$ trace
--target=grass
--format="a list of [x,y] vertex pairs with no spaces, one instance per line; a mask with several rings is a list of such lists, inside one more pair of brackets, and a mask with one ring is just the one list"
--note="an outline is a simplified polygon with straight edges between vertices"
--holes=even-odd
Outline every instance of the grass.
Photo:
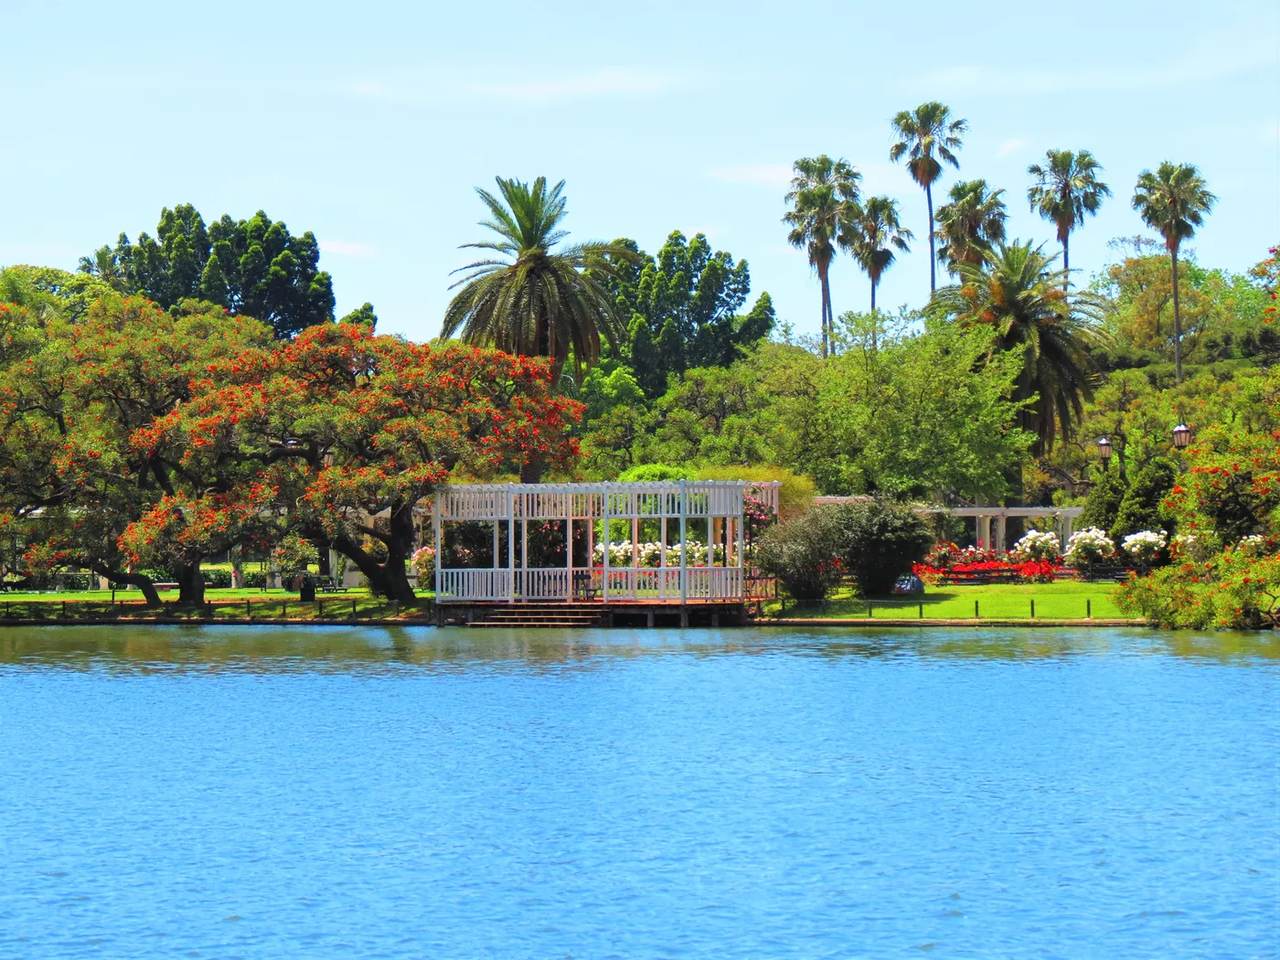
[[[1092,617],[1101,619],[1125,617],[1114,601],[1119,584],[1107,582],[1058,581],[1053,583],[961,585],[929,587],[923,596],[873,598],[870,602],[871,616],[876,619],[975,619],[975,601],[978,619],[1030,619],[1033,599],[1036,619],[1085,619],[1088,611]],[[795,601],[787,601],[783,613],[781,601],[766,603],[765,615],[820,619],[863,618],[868,617],[868,602],[857,595],[852,587],[841,585],[824,604],[797,605]]]
[[337,594],[318,594],[316,601],[302,602],[296,593],[282,590],[236,589],[206,590],[206,605],[196,608],[176,606],[178,591],[161,591],[162,608],[147,608],[137,591],[119,591],[113,604],[110,591],[88,591],[72,593],[21,593],[0,594],[0,620],[79,620],[97,622],[118,620],[179,619],[200,621],[244,622],[250,620],[328,621],[424,618],[431,612],[431,596],[422,597],[417,605],[409,606],[371,595],[363,588]]

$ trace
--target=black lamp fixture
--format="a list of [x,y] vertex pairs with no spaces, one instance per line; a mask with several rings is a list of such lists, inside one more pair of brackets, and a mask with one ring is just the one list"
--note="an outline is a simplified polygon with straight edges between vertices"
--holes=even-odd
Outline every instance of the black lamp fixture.
[[1111,442],[1108,437],[1104,436],[1098,439],[1097,444],[1100,457],[1104,469],[1106,468],[1112,455],[1113,450]]
[[1181,450],[1186,449],[1190,442],[1192,434],[1191,429],[1184,423],[1179,423],[1172,431],[1173,444],[1176,449]]

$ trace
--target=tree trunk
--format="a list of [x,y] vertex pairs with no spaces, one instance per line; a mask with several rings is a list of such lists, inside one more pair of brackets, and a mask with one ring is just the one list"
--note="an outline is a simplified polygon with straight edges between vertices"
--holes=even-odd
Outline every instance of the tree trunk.
[[317,557],[318,575],[323,578],[327,579],[332,577],[332,571],[330,557],[331,545],[327,539],[314,540],[317,550]]
[[876,308],[876,289],[877,283],[875,279],[872,279],[871,284],[871,294],[870,305],[871,311],[874,315]]
[[204,604],[204,579],[198,562],[179,567],[177,571],[177,577],[179,585],[179,604],[185,606],[198,606]]
[[936,262],[934,218],[930,184],[925,185],[927,205],[929,229],[930,271],[930,285],[931,297],[936,291]]
[[1069,244],[1067,236],[1063,236],[1062,241],[1064,273],[1064,292],[1068,291],[1070,282],[1069,273]]
[[145,604],[149,607],[159,607],[161,604],[158,592],[151,578],[146,575],[117,570],[98,565],[88,565],[95,573],[114,582],[127,584],[139,587],[143,595]]
[[1182,363],[1181,342],[1182,330],[1181,326],[1178,284],[1178,250],[1174,246],[1171,250],[1172,287],[1174,322],[1175,383],[1182,383]]
[[[406,561],[413,542],[411,510],[407,508],[403,511],[393,512],[391,542],[388,546],[388,563],[380,564],[356,542],[344,535],[337,536],[332,542],[333,548],[353,562],[368,581],[371,591],[402,603],[414,603],[417,597],[408,581]],[[408,513],[407,534],[404,529],[405,520],[400,513]]]
[[829,298],[827,278],[827,267],[819,268],[821,307],[821,354],[824,359],[828,357],[829,353],[828,324],[829,304]]

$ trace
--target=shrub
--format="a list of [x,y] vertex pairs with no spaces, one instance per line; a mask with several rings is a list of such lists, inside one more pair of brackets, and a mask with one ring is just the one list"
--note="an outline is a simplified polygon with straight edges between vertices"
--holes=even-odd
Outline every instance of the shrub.
[[252,588],[265,589],[267,585],[267,575],[266,571],[260,570],[244,571],[242,579],[242,585],[247,588]]
[[797,518],[773,526],[766,530],[757,543],[755,550],[755,562],[763,573],[777,577],[782,586],[797,600],[821,600],[838,584],[845,570],[841,556],[842,532],[831,509],[815,509]]
[[1083,527],[1095,527],[1105,531],[1112,529],[1128,489],[1125,479],[1118,470],[1106,470],[1094,483],[1088,493],[1079,521]]
[[1266,554],[1259,556],[1246,549],[1228,548],[1204,561],[1189,560],[1162,568],[1148,575],[1132,579],[1120,589],[1116,600],[1126,613],[1142,615],[1157,625],[1184,628],[1245,628],[1280,627],[1280,554],[1271,542]]
[[1157,459],[1146,464],[1136,472],[1119,505],[1113,521],[1109,527],[1111,539],[1121,541],[1126,535],[1142,531],[1148,531],[1168,526],[1169,518],[1161,505],[1175,484],[1175,469],[1167,461]]
[[930,530],[925,521],[906,504],[877,499],[863,501],[825,508],[831,512],[840,531],[840,553],[848,572],[854,577],[863,596],[889,594],[899,576],[911,572],[912,565],[923,557],[931,542]]
[[617,478],[619,482],[655,482],[675,480],[691,480],[695,478],[695,471],[687,466],[675,466],[659,463],[638,464],[620,473]]
[[739,480],[761,482],[778,481],[781,485],[779,491],[779,510],[781,519],[786,520],[799,517],[811,508],[817,490],[812,479],[782,467],[770,466],[704,466],[697,469],[697,480]]
[[432,583],[435,570],[435,549],[430,546],[423,546],[414,552],[410,559],[411,567],[416,575],[419,586],[423,586]]
[[1114,543],[1102,530],[1095,527],[1089,527],[1074,533],[1070,539],[1064,557],[1066,564],[1088,574],[1098,565],[1115,558],[1116,552]]
[[1025,562],[1030,561],[1053,561],[1061,554],[1061,543],[1056,533],[1047,531],[1031,530],[1022,537],[1015,545],[1012,552],[1013,557],[1017,560]]
[[317,548],[309,541],[295,534],[287,534],[271,552],[271,566],[283,576],[289,576],[297,572],[306,571],[310,563],[317,558]]
[[1144,530],[1126,536],[1121,545],[1123,550],[1140,570],[1147,570],[1161,559],[1167,546],[1167,535],[1165,531]]
[[210,568],[202,568],[202,574],[205,586],[209,588],[228,588],[232,586],[232,572],[228,569],[217,567]]

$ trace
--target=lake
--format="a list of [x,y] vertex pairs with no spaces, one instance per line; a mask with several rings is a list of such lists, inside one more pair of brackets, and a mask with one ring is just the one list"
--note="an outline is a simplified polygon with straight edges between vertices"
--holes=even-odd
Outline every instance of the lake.
[[1068,958],[1276,957],[1280,937],[1280,643],[1275,635],[1036,629],[609,631],[500,633],[481,629],[115,627],[0,629],[0,958],[825,958],[829,957]]

